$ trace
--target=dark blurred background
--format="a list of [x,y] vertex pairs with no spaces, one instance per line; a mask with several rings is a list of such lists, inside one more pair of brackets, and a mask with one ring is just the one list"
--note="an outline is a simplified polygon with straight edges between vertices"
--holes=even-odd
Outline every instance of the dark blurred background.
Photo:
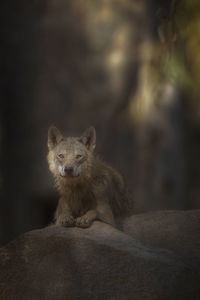
[[1,67],[0,162],[1,166],[0,181],[1,190],[0,213],[0,245],[4,244],[23,232],[47,225],[51,220],[58,199],[46,159],[47,151],[47,129],[52,123],[62,130],[65,135],[79,135],[87,126],[94,125],[97,131],[97,150],[105,160],[120,171],[125,178],[135,204],[135,213],[161,209],[200,209],[200,8],[200,0],[161,0],[101,0],[72,0],[31,0],[7,1],[3,0],[0,4],[1,24]]

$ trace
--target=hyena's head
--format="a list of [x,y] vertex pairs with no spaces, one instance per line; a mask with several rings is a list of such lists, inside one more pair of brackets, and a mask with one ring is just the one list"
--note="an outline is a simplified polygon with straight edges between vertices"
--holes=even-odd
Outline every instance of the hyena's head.
[[85,174],[89,169],[91,163],[92,153],[95,147],[96,143],[96,133],[94,127],[89,128],[79,137],[72,137],[64,138],[60,131],[54,126],[50,126],[48,133],[48,145],[49,151],[48,158],[50,169],[54,175],[63,177],[68,178],[76,178],[80,176]]

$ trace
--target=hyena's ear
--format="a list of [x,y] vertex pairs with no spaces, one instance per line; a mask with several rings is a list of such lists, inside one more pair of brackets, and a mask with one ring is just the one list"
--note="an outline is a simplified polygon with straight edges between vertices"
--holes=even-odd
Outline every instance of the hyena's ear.
[[61,142],[64,138],[60,131],[54,126],[51,126],[48,131],[48,146],[49,150],[53,149],[57,144]]
[[94,127],[90,127],[86,129],[80,138],[80,141],[91,151],[93,151],[95,149],[96,145],[96,132]]

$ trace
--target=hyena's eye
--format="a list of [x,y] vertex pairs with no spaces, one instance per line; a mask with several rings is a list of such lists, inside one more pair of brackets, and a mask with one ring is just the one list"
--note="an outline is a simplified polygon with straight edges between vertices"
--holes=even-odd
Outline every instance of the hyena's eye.
[[79,154],[77,156],[76,154],[76,159],[81,159],[83,156]]
[[64,157],[64,155],[62,154],[58,154],[57,157],[59,159],[63,159]]

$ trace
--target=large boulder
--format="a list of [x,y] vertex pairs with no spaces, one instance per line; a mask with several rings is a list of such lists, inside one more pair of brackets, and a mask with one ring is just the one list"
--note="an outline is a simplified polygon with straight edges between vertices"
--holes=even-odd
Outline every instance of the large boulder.
[[123,227],[124,232],[136,239],[141,241],[147,246],[163,248],[171,250],[180,256],[187,256],[191,258],[200,259],[200,210],[196,210],[180,211],[164,211],[152,212],[144,214],[131,216],[125,220]]
[[[200,266],[189,256],[183,258],[169,250],[147,246],[139,240],[132,237],[106,224],[99,222],[95,222],[89,229],[71,228],[65,228],[58,226],[52,226],[27,233],[0,249],[0,300],[46,300],[101,299],[118,300],[126,299],[135,300],[158,299],[195,300],[200,299]],[[135,216],[139,218],[143,221],[143,217]],[[155,230],[162,230],[158,226]]]

